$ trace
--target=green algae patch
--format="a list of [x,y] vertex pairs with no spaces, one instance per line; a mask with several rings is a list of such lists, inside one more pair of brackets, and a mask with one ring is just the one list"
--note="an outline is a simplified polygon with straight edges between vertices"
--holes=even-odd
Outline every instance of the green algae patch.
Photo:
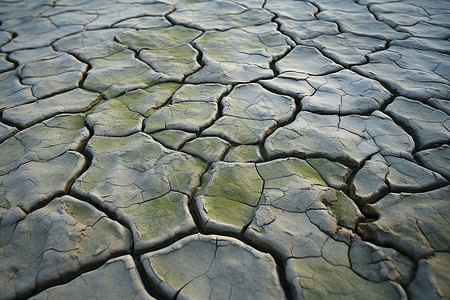
[[197,196],[204,195],[212,198],[225,199],[242,203],[252,206],[257,206],[263,187],[263,181],[259,175],[254,164],[250,163],[246,164],[228,163],[220,162],[213,164],[212,168],[203,176],[202,180],[203,184],[197,191]]
[[358,219],[363,217],[362,216],[353,200],[346,196],[343,192],[339,191],[335,191],[335,196],[333,200],[329,203],[325,203],[330,210],[337,216],[338,224],[342,226],[353,230],[355,226]]
[[208,137],[204,138],[199,138],[189,142],[181,149],[181,151],[194,155],[201,158],[209,163],[214,162],[220,160],[231,145],[227,142],[219,138],[215,137]]
[[129,110],[128,106],[121,102],[114,99],[112,99],[100,105],[85,119],[87,123],[94,131],[94,135],[115,136],[125,136],[140,131],[145,118],[139,113]]
[[164,130],[157,132],[151,134],[152,137],[163,145],[170,148],[177,150],[184,144],[189,140],[196,138],[196,134],[192,133],[185,132],[180,130],[174,130],[168,129],[170,130]]
[[204,208],[208,214],[209,222],[219,223],[224,224],[231,226],[240,230],[241,229],[248,224],[249,224],[252,218],[254,207],[235,201],[224,198],[203,196],[202,197]]
[[155,246],[165,239],[171,238],[180,233],[189,233],[196,228],[187,208],[188,197],[183,194],[175,192],[171,192],[163,196],[143,203],[140,203],[123,209],[124,214],[132,219],[136,227],[136,233],[140,239],[139,245],[137,245],[137,249],[144,246]]
[[311,158],[306,160],[313,168],[317,170],[323,179],[328,185],[338,189],[343,189],[347,187],[347,181],[352,172],[351,169],[342,164],[338,162],[334,162],[324,158]]
[[261,155],[259,146],[251,145],[239,145],[241,146],[234,147],[230,149],[224,159],[224,161],[229,162],[257,162],[262,161],[262,157]]
[[93,156],[92,164],[88,170],[76,180],[72,187],[74,192],[84,197],[88,197],[98,204],[115,213],[119,219],[128,224],[132,228],[135,247],[138,251],[143,251],[172,240],[180,235],[189,234],[196,228],[187,206],[188,199],[200,183],[200,179],[207,167],[202,161],[187,154],[166,149],[147,135],[142,133],[137,133],[126,137],[102,137],[94,136],[88,144],[87,149]]
[[435,278],[444,297],[450,297],[450,288],[449,284],[450,278],[448,271],[450,267],[450,254],[446,252],[439,252],[429,259],[432,269],[436,275]]
[[68,129],[69,130],[73,130],[80,129],[84,127],[85,118],[83,114],[72,115],[68,115],[64,114],[62,115],[58,115],[51,119],[44,122],[45,125],[49,127],[60,128]]
[[194,101],[205,102],[218,102],[221,98],[230,88],[230,86],[223,85],[219,84],[206,83],[197,85],[189,84],[185,84],[177,90],[174,94],[172,98],[172,103],[183,102],[190,102]]
[[198,30],[192,29],[180,25],[176,25],[167,28],[146,30],[136,30],[125,32],[119,36],[119,40],[126,45],[127,45],[134,49],[162,49],[169,48],[189,42],[198,37],[202,32]]
[[119,40],[124,44],[139,53],[139,58],[151,66],[154,70],[163,74],[174,80],[181,81],[186,76],[201,68],[197,61],[198,51],[194,49],[190,43],[203,33],[197,30],[178,25],[166,28],[147,30],[132,30],[119,35]]
[[251,222],[254,208],[258,205],[263,189],[263,182],[256,169],[255,164],[249,163],[230,163],[218,162],[212,164],[211,168],[202,176],[202,184],[197,190],[195,200],[196,208],[201,220],[202,224],[206,231],[212,231],[217,230],[234,234],[239,234],[244,227]]
[[181,86],[177,83],[160,83],[145,89],[139,89],[128,92],[125,94],[114,99],[119,101],[126,105],[130,111],[137,112],[147,117],[156,111],[160,107],[166,103],[174,92]]
[[166,129],[174,129],[192,132],[197,132],[206,127],[214,122],[218,113],[218,107],[217,103],[187,102],[180,102],[163,107],[150,116],[145,123],[145,132],[151,133]]
[[331,264],[321,257],[309,257],[311,258],[298,259],[292,258],[287,261],[287,276],[290,278],[297,277],[297,282],[295,286],[298,293],[302,293],[305,299],[324,299],[333,294],[333,299],[403,299],[404,293],[400,286],[388,281],[382,282],[373,282],[360,277],[348,267]]
[[305,179],[306,179],[317,185],[328,186],[323,180],[318,172],[307,163],[306,161],[295,158],[289,158],[287,159],[276,160],[271,162],[258,164],[257,166],[260,173],[262,177],[266,180],[285,177],[293,175],[298,175]]

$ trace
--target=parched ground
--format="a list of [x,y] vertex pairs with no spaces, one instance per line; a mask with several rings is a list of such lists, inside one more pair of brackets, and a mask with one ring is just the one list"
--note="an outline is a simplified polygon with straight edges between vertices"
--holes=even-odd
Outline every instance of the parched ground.
[[446,0],[304,0],[208,0],[0,0],[0,299],[424,299],[450,299],[450,2]]

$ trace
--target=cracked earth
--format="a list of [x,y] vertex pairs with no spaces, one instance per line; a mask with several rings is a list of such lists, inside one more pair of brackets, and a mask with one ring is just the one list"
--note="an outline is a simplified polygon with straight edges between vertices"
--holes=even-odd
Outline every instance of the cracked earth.
[[448,1],[390,0],[222,0],[214,1],[188,0],[21,0],[0,0],[0,299],[444,299],[450,299],[450,101],[450,6]]

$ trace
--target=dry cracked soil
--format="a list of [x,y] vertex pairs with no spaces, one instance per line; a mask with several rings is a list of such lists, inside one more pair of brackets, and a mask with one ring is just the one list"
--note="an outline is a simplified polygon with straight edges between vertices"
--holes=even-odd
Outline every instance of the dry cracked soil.
[[0,299],[428,299],[450,299],[450,3],[446,0],[212,0],[0,0]]

